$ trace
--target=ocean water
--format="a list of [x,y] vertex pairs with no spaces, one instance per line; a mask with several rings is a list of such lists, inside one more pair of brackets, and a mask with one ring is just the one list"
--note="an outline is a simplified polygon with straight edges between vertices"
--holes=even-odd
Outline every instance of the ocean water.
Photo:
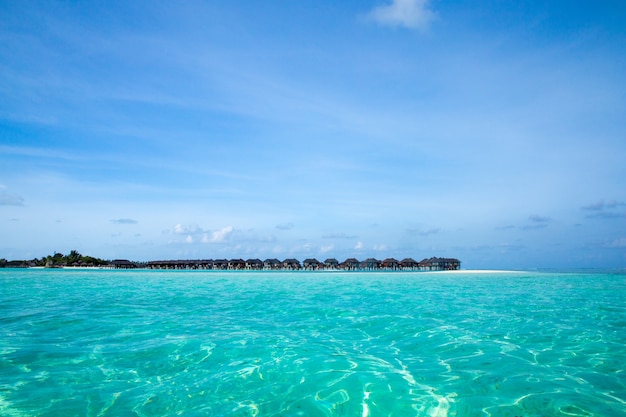
[[325,273],[62,270],[0,270],[0,416],[359,416],[626,416],[626,274],[491,273]]

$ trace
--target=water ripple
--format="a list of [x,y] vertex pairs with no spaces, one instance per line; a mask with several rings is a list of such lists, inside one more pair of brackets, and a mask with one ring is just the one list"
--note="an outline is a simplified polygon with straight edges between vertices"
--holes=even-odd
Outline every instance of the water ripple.
[[392,274],[264,274],[91,271],[25,271],[0,271],[0,416],[84,415],[89,416],[205,416],[505,416],[595,416],[626,415],[626,348],[626,278],[618,275],[498,274],[465,275],[408,273]]

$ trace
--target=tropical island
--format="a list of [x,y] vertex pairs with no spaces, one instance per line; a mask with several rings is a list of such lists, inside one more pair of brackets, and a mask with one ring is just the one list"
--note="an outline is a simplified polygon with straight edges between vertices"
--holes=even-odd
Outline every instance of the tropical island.
[[81,254],[76,250],[72,250],[68,255],[56,252],[52,255],[45,256],[41,258],[35,258],[31,260],[14,260],[0,259],[0,268],[18,268],[41,267],[51,268],[74,267],[103,267],[111,265],[111,261],[89,256],[85,256]]
[[377,271],[436,271],[459,270],[462,262],[455,258],[441,258],[437,257],[425,258],[419,262],[410,257],[399,260],[392,258],[381,260],[370,258],[360,261],[355,258],[348,258],[341,262],[334,258],[328,258],[322,262],[314,258],[308,258],[301,262],[293,257],[281,261],[275,258],[261,259],[224,259],[162,260],[143,262],[135,262],[124,259],[107,260],[83,255],[73,249],[67,256],[57,252],[52,255],[30,260],[12,260],[0,259],[0,268],[30,268],[34,267],[55,268],[73,268],[142,269],[175,270],[263,270],[271,271],[282,270],[286,271],[305,270],[309,271],[318,270]]

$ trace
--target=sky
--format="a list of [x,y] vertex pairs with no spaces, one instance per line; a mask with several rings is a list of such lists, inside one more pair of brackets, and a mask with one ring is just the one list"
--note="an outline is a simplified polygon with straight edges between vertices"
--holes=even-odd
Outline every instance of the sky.
[[622,1],[397,0],[141,1],[0,1],[0,259],[30,259],[73,250],[99,258],[136,260],[244,258],[401,258],[456,257],[465,269],[626,268],[626,4]]

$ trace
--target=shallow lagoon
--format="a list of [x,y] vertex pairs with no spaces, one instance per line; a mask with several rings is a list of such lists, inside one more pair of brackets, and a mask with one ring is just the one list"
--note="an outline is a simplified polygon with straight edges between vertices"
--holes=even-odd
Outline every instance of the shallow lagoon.
[[168,415],[205,416],[626,416],[626,274],[504,273],[330,273],[61,270],[0,270],[0,416],[161,416]]

